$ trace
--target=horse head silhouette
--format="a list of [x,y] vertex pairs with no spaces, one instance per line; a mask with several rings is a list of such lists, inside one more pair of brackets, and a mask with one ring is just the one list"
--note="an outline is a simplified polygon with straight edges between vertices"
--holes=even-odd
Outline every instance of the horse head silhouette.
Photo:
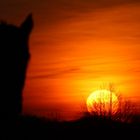
[[0,98],[0,112],[1,116],[6,117],[15,117],[22,113],[22,93],[24,86],[26,74],[26,70],[28,65],[28,62],[30,57],[29,48],[28,43],[29,45],[29,36],[31,32],[33,27],[33,23],[32,14],[29,14],[25,20],[19,27],[9,24],[7,24],[3,22],[0,23],[0,52],[1,50],[0,57],[0,67],[1,71]]

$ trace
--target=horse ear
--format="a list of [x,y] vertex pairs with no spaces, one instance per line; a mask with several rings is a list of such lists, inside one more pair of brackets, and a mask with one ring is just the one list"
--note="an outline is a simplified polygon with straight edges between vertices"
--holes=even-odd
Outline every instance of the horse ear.
[[29,14],[24,21],[20,26],[21,29],[26,36],[26,37],[29,36],[30,32],[31,32],[33,27],[33,23],[32,14]]

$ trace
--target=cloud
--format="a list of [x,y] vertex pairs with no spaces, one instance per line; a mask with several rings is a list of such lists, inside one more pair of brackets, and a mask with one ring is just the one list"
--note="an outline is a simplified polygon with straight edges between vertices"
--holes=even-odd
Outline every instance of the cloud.
[[83,13],[96,10],[97,9],[107,8],[124,4],[129,4],[136,3],[140,2],[139,0],[52,0],[29,0],[31,1],[25,0],[14,0],[8,1],[10,0],[3,0],[5,1],[0,1],[0,18],[2,18],[14,21],[14,20],[19,21],[23,18],[29,13],[27,12],[33,12],[35,16],[37,24],[46,24],[49,26],[54,23],[59,22],[63,20],[77,16],[82,13]]
[[40,3],[39,6],[36,6],[35,14],[37,15],[38,24],[44,24],[45,28],[48,30],[54,25],[60,24],[64,21],[65,21],[79,17],[79,16],[82,17],[82,15],[87,13],[87,14],[92,12],[92,13],[97,10],[101,10],[103,9],[105,10],[110,8],[114,8],[118,6],[130,4],[135,4],[139,2],[140,2],[139,0],[75,0],[71,1],[71,0],[48,0]]
[[73,73],[75,73],[79,71],[81,69],[77,68],[68,68],[70,69],[60,70],[56,70],[56,71],[45,75],[45,74],[40,75],[28,76],[29,79],[37,79],[48,78],[52,78],[60,76],[64,74]]

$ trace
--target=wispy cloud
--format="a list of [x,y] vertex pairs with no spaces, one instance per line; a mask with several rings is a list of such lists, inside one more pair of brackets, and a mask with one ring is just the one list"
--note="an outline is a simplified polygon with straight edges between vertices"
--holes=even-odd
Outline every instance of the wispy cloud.
[[33,79],[37,79],[48,78],[52,78],[60,76],[64,74],[73,73],[75,73],[79,71],[81,69],[77,68],[68,68],[70,69],[59,70],[55,70],[55,72],[51,72],[48,74],[39,74],[41,75],[37,74],[39,75],[28,76],[28,78]]
[[43,1],[35,0],[29,0],[31,1],[25,0],[13,0],[11,1],[7,0],[3,0],[5,1],[0,1],[0,18],[9,19],[13,20],[11,21],[17,20],[15,21],[19,20],[29,12],[33,12],[36,18],[37,22],[39,22],[39,19],[42,24],[43,24],[43,22],[48,24],[48,26],[59,21],[71,18],[85,12],[93,11],[96,9],[108,8],[111,7],[126,4],[139,3],[140,1],[138,0],[76,0],[70,1],[72,0],[41,0]]

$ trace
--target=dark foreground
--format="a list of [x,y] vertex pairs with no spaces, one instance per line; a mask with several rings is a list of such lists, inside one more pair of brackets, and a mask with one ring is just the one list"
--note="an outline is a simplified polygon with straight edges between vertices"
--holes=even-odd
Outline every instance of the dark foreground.
[[77,140],[84,139],[89,139],[89,138],[94,140],[101,139],[131,139],[135,140],[136,139],[140,139],[140,125],[139,121],[136,121],[132,123],[125,123],[114,121],[107,119],[84,117],[80,119],[75,121],[67,122],[51,121],[46,119],[28,116],[21,116],[23,117],[19,117],[16,121],[12,122],[6,123],[3,122],[1,126],[0,140],[13,140],[17,139],[20,140],[24,139],[26,140],[30,140],[39,139],[37,140],[46,139],[79,139]]

